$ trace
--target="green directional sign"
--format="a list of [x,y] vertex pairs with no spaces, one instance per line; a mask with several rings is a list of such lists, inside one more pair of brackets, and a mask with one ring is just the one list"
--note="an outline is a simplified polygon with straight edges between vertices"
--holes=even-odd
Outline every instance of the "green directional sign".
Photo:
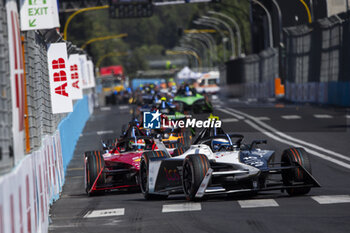
[[48,29],[55,28],[59,27],[59,22],[57,5],[57,1],[53,0],[21,0],[21,7],[20,11],[21,17],[21,30],[29,30]]
[[29,26],[32,27],[36,27],[36,24],[35,23],[36,19],[32,19],[34,20],[29,20]]

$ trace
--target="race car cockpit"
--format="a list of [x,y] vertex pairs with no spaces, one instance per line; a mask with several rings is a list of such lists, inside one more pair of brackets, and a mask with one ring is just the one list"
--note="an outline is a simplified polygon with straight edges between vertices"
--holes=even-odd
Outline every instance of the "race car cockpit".
[[[204,144],[208,145],[210,147],[213,152],[215,152],[223,150],[235,150],[240,149],[244,136],[240,134],[229,134],[225,133],[223,129],[221,127],[217,127],[213,126],[215,127],[209,127],[204,129],[199,133],[197,138],[194,141],[193,145]],[[233,142],[232,138],[236,138],[237,139]]]

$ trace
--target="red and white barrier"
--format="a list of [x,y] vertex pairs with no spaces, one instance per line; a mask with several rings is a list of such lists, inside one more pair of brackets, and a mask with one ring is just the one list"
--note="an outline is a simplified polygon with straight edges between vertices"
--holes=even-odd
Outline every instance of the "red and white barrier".
[[49,223],[49,207],[54,200],[58,199],[64,180],[63,166],[59,132],[58,131],[52,136],[48,136],[43,140],[43,144],[41,149],[27,156],[16,166],[12,172],[0,177],[0,233],[18,233],[41,232],[47,232]]

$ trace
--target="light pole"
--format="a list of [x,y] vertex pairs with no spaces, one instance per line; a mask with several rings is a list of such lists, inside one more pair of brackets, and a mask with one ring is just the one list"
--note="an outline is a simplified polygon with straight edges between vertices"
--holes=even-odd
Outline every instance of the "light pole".
[[[309,23],[312,23],[313,19],[312,20],[313,16],[314,15],[312,15],[310,10],[307,4],[306,4],[304,0],[299,0],[303,5],[305,8],[307,12],[308,20]],[[310,5],[312,5],[312,0],[311,0]]]
[[220,19],[206,16],[202,16],[202,20],[203,19],[206,21],[213,22],[217,24],[221,24],[220,23],[225,26],[228,30],[230,34],[230,38],[232,46],[231,47],[232,51],[231,51],[232,53],[231,58],[235,58],[235,47],[234,42],[235,44],[234,38],[234,34],[231,27],[224,21]]
[[[201,40],[207,44],[209,48],[209,50],[212,56],[214,56],[214,59],[217,59],[217,50],[215,42],[213,38],[204,33],[200,33],[202,34],[191,34],[191,36],[192,38]],[[215,62],[212,62],[212,66],[214,63]],[[210,60],[213,61],[213,59]]]
[[208,11],[209,14],[220,16],[231,21],[236,29],[237,39],[237,45],[238,53],[238,57],[240,57],[242,56],[241,47],[242,43],[241,45],[241,32],[239,27],[237,23],[234,19],[230,17],[225,14],[213,11]]
[[[210,57],[208,55],[207,50],[208,50],[206,46],[203,42],[198,40],[196,41],[193,40],[187,36],[183,37],[183,39],[185,41],[180,41],[180,43],[182,46],[187,43],[187,46],[189,46],[193,48],[193,49],[197,48],[199,49],[197,53],[202,55],[203,61],[204,61],[206,57],[206,60],[207,66],[210,66],[211,60],[210,62]],[[203,51],[201,53],[199,51]]]
[[212,43],[213,49],[214,54],[216,59],[218,60],[218,55],[217,57],[218,51],[215,39],[211,35],[207,33],[202,33],[204,34],[199,34],[202,35],[204,37],[208,38],[208,40]]
[[[201,54],[197,48],[196,49],[194,45],[190,43],[192,41],[180,41],[180,43],[181,47],[186,48],[189,50],[194,51],[197,55]],[[202,62],[204,59],[205,51],[206,50],[205,46],[204,46],[201,44],[199,45],[203,46],[203,47],[202,60],[201,58]],[[208,58],[209,59],[208,57],[207,62],[209,62]],[[203,65],[203,62],[202,63],[201,65]]]
[[94,42],[98,41],[102,41],[114,39],[123,38],[128,36],[128,34],[124,33],[121,34],[108,36],[102,37],[97,37],[89,40],[82,45],[81,49],[85,49],[87,45],[88,45]]
[[[198,63],[196,58],[193,56],[189,54],[183,53],[184,56],[185,54],[187,61],[188,59],[188,66],[191,67],[192,67],[192,64],[194,68],[194,66],[198,67]],[[176,51],[183,52],[185,49],[179,46],[177,46],[173,48],[172,51]],[[188,51],[190,50],[185,50]]]
[[[266,13],[268,19],[269,27],[269,42],[270,46],[269,47],[273,48],[273,40],[272,25],[272,21],[271,16],[269,12],[265,6],[260,2],[257,0],[252,0],[252,1],[260,6]],[[304,0],[300,0],[302,1]]]
[[[192,35],[186,35],[188,36],[184,38],[188,38],[190,40],[194,39],[195,40],[201,44],[202,44],[204,48],[208,47],[208,52],[206,54],[208,58],[208,66],[212,66],[213,65],[212,56],[211,58],[210,54],[212,51],[211,45],[207,40],[202,37],[201,37],[194,35],[190,34]],[[205,50],[204,51],[205,53]]]
[[203,21],[203,22],[199,20],[192,21],[195,23],[195,24],[200,25],[211,27],[213,28],[220,33],[220,35],[222,38],[221,42],[223,43],[223,58],[225,62],[226,60],[226,40],[225,40],[226,38],[224,34],[220,28],[216,25],[208,22]]
[[109,5],[107,5],[103,6],[93,7],[81,9],[75,12],[71,15],[70,15],[65,24],[64,29],[64,33],[63,31],[64,36],[64,40],[67,40],[67,33],[69,24],[71,21],[76,15],[86,11],[90,11],[95,10],[105,9],[109,8]]
[[129,54],[125,52],[111,52],[109,53],[108,53],[99,58],[99,59],[96,64],[96,67],[100,68],[101,65],[103,60],[109,57],[114,57],[125,56]]
[[179,47],[178,48],[174,48],[174,50],[172,51],[170,50],[166,51],[166,54],[169,55],[181,55],[181,54],[193,56],[196,59],[197,63],[197,67],[200,67],[201,65],[201,60],[197,53],[196,52],[185,48]]
[[201,69],[202,65],[202,63],[200,57],[197,52],[197,51],[190,47],[184,46],[182,46],[174,49],[177,49],[175,50],[187,52],[188,55],[191,55],[195,57],[197,62],[197,66],[200,70]]
[[277,10],[279,22],[279,42],[278,46],[279,50],[279,78],[283,79],[282,78],[282,68],[283,64],[282,59],[282,50],[284,46],[283,43],[283,34],[282,27],[283,29],[282,13],[278,3],[277,4],[276,0],[272,0],[272,1],[275,6]]

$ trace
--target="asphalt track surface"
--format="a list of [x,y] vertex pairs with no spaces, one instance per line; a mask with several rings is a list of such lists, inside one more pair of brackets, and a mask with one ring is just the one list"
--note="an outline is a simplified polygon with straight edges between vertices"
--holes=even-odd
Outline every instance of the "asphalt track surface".
[[[129,106],[115,106],[96,109],[90,118],[77,144],[74,157],[67,171],[66,180],[61,197],[52,207],[50,213],[51,219],[50,232],[157,232],[163,233],[178,232],[290,232],[323,232],[327,233],[350,232],[350,113],[348,109],[279,103],[272,100],[263,103],[252,100],[215,100],[215,114],[220,117],[227,132],[241,133],[245,135],[245,143],[255,139],[268,139],[268,145],[263,147],[275,150],[277,160],[285,149],[293,145],[305,147],[310,154],[313,174],[321,184],[322,188],[314,188],[307,196],[292,197],[278,191],[263,193],[253,197],[247,196],[228,197],[224,195],[211,197],[204,201],[191,203],[186,201],[183,195],[170,196],[167,200],[145,201],[141,193],[124,191],[107,193],[103,196],[87,197],[84,188],[83,151],[100,149],[100,138],[119,137],[122,128],[131,118]],[[206,116],[196,116],[202,118]]]

